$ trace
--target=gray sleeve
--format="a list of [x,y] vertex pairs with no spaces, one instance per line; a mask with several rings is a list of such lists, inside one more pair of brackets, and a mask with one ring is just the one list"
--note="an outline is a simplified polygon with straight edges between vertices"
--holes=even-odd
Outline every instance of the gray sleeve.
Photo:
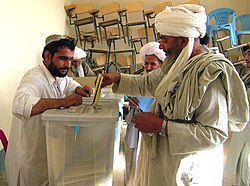
[[122,94],[126,94],[132,96],[137,96],[142,95],[140,96],[154,97],[156,88],[162,79],[164,75],[160,68],[151,72],[146,75],[140,76],[142,75],[135,75],[121,74],[121,79],[119,85],[114,83],[113,90],[116,93]]

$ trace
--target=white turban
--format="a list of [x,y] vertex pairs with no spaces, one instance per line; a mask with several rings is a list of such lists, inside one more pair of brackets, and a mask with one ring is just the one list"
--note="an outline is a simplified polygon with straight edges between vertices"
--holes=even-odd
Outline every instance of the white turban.
[[165,77],[164,76],[165,81],[169,82],[173,79],[184,69],[188,62],[192,53],[194,45],[194,38],[204,37],[206,30],[206,22],[207,18],[205,12],[205,8],[199,5],[189,4],[182,4],[184,5],[179,5],[175,7],[166,7],[165,10],[156,15],[155,24],[156,28],[160,34],[168,36],[177,37],[187,37],[188,41],[187,45],[183,48],[180,54],[174,63],[169,70]]
[[161,12],[156,15],[155,20],[155,26],[159,33],[164,35],[178,37],[191,37],[193,38],[204,37],[204,36],[206,32],[206,25],[207,17],[205,12],[205,8],[203,6],[192,4],[182,4],[184,5],[180,5],[173,7],[168,7],[168,6]]
[[81,59],[86,57],[86,52],[80,48],[76,46],[74,52],[74,58],[72,59],[76,60]]
[[154,55],[163,62],[166,57],[166,56],[165,52],[161,49],[159,47],[160,44],[157,42],[150,42],[146,44],[140,49],[140,56],[142,63],[143,67],[145,63],[145,56],[148,55]]

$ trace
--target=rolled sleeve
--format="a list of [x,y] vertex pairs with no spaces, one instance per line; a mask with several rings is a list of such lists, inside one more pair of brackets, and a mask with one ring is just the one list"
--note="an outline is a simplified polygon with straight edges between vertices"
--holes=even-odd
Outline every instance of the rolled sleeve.
[[34,96],[30,94],[21,94],[23,95],[19,95],[14,99],[13,108],[13,114],[18,117],[30,118],[32,109],[32,107],[42,98]]

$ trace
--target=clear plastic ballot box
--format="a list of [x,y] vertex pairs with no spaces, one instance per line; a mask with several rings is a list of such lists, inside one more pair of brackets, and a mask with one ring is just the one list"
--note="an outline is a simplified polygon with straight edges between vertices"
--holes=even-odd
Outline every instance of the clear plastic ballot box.
[[[102,88],[101,91],[100,99],[99,101],[100,103],[114,101],[118,103],[118,108],[117,108],[119,111],[119,118],[118,125],[115,132],[115,140],[114,157],[114,161],[115,161],[119,158],[117,158],[119,155],[120,139],[120,135],[121,127],[123,120],[123,111],[124,99],[124,95],[120,94],[116,94],[112,92],[112,88]],[[83,97],[83,103],[90,104],[92,103],[92,97]]]
[[84,104],[66,109],[54,109],[48,110],[42,114],[42,120],[44,120],[46,131],[47,155],[48,162],[49,182],[50,186],[87,186],[112,185],[112,178],[114,154],[115,138],[115,130],[118,124],[118,109],[117,102],[112,101],[108,102],[100,102],[95,110],[90,104]]

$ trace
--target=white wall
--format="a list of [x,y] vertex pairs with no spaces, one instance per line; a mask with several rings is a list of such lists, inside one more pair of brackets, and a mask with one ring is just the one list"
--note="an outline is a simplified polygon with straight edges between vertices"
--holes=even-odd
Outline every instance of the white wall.
[[[250,13],[249,9],[250,7],[246,5],[249,5],[249,0],[204,0],[200,0],[202,6],[203,5],[206,9],[207,13],[208,13],[214,9],[223,7],[227,7],[232,8],[236,10],[237,14]],[[169,1],[171,1],[173,5],[175,5],[189,1],[190,0],[153,0],[155,1],[149,0],[140,0],[144,2],[145,8],[146,10],[150,10],[154,5],[164,2]],[[101,0],[103,1],[97,0],[83,0],[85,1],[79,0],[66,0],[66,4],[74,3],[77,4],[82,4],[86,3],[91,2],[95,5],[93,6],[98,9],[99,8],[103,5],[108,3],[109,2],[113,2],[110,0]],[[127,2],[138,1],[136,0],[116,0],[117,3],[118,1],[122,7],[124,3]]]
[[[1,24],[0,34],[1,50],[0,48],[1,57],[0,62],[1,66],[0,71],[0,113],[0,127],[6,132],[7,136],[9,135],[11,120],[11,108],[14,95],[21,79],[25,72],[32,67],[40,63],[42,59],[41,55],[46,37],[51,34],[58,33],[64,34],[66,31],[65,27],[66,19],[64,8],[64,0],[21,0],[7,0],[1,2],[0,11],[0,26]],[[1,142],[0,144],[0,150],[1,148]]]
[[[68,32],[67,28],[66,15],[64,11],[64,1],[68,4],[73,3],[80,3],[93,2],[95,8],[100,8],[100,6],[111,1],[109,0],[49,0],[6,0],[1,2],[0,11],[0,17],[1,15],[0,23],[1,27],[0,32],[1,40],[1,57],[0,62],[1,66],[0,71],[0,118],[0,127],[9,135],[11,120],[11,105],[17,87],[22,77],[27,70],[41,62],[41,53],[43,49],[46,36],[56,33],[64,34]],[[201,0],[202,5],[206,8],[208,13],[215,8],[224,7],[230,7],[236,10],[237,14],[250,13],[250,8],[248,0]],[[153,1],[149,0],[144,2],[145,6],[146,11],[150,9],[155,5],[165,0],[157,0]],[[174,5],[184,2],[186,0],[171,0]],[[116,0],[122,5],[127,1],[121,0]]]

